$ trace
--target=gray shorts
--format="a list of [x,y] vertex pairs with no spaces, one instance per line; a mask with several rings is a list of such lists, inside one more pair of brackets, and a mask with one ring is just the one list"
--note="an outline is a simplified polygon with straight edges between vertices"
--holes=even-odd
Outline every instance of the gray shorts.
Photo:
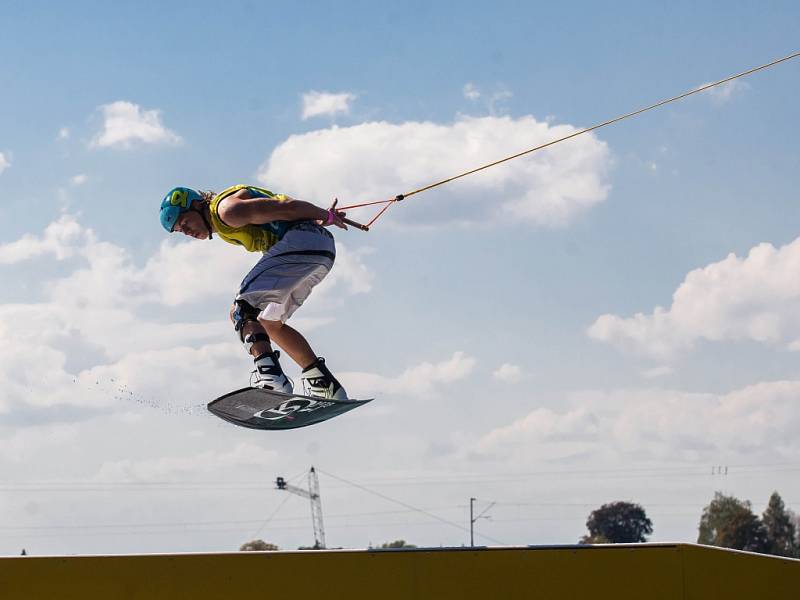
[[259,311],[259,319],[285,322],[304,302],[315,285],[322,281],[331,269],[335,259],[335,246],[333,236],[324,228],[312,222],[301,222],[289,229],[278,243],[270,248],[242,281],[236,300],[246,302]]

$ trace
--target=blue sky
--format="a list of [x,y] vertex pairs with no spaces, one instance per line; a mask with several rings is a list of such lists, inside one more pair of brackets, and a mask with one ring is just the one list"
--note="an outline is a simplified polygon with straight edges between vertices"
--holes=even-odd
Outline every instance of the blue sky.
[[[323,474],[332,473],[463,524],[470,495],[498,503],[483,532],[505,543],[570,543],[583,534],[586,515],[605,501],[641,501],[656,524],[653,540],[694,541],[701,509],[719,489],[750,499],[759,512],[774,488],[797,510],[799,341],[796,106],[800,83],[800,59],[421,195],[391,209],[370,233],[340,232],[337,268],[295,318],[355,396],[377,396],[374,404],[326,425],[278,436],[236,429],[195,408],[248,380],[249,364],[225,316],[239,280],[256,258],[218,241],[203,243],[166,237],[155,216],[161,196],[175,184],[218,190],[236,183],[254,183],[325,205],[387,198],[798,50],[799,9],[792,3],[559,3],[421,3],[313,2],[295,6],[255,3],[49,4],[0,5],[3,107],[0,112],[1,268],[0,323],[5,393],[0,406],[0,552],[118,552],[234,549],[255,534],[288,548],[308,543],[307,506],[290,500],[262,530],[259,526],[284,498],[269,488],[272,478],[320,466],[329,543],[356,548],[401,537],[422,544],[462,544],[464,532],[412,513],[368,516],[398,508]],[[711,476],[711,465],[732,465],[726,478]]]

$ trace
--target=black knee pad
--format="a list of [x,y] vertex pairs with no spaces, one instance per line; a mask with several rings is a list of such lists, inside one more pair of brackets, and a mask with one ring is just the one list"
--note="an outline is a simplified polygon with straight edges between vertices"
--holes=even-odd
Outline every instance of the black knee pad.
[[[235,300],[235,308],[232,315],[235,329],[243,343],[247,343],[244,334],[244,327],[247,322],[258,322],[258,318],[259,310],[243,300]],[[260,341],[258,340],[250,340],[251,345],[255,341]],[[256,337],[251,335],[250,337]]]

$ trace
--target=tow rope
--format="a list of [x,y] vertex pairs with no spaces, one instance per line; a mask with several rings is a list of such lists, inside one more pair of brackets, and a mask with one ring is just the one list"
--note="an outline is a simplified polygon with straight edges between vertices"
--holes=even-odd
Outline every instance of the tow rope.
[[800,51],[714,82],[702,86],[672,97],[608,120],[565,136],[503,158],[411,191],[396,195],[394,198],[363,203],[341,207],[337,210],[345,210],[385,204],[368,223],[362,224],[345,218],[346,223],[364,231],[369,231],[370,227],[393,205],[409,197],[500,164],[604,127],[643,113],[737,79],[777,65],[800,56]]

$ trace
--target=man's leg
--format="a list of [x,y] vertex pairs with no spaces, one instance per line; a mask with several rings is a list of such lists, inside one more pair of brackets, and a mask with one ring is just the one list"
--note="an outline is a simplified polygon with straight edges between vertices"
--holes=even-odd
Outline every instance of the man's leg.
[[[276,343],[303,369],[302,380],[306,393],[316,397],[338,399],[346,399],[346,393],[327,368],[324,359],[317,356],[304,336],[285,323],[304,302],[312,290],[331,270],[335,257],[335,247],[332,235],[322,228],[312,224],[301,224],[289,230],[279,243],[273,246],[245,278],[239,292],[239,302],[252,301],[251,308],[258,307],[257,318],[267,337]],[[285,257],[292,253],[291,260]]]
[[257,318],[257,311],[246,303],[237,301],[232,308],[230,315],[241,340],[254,360],[255,367],[254,375],[251,379],[251,385],[288,393],[293,393],[293,386],[279,364],[279,354],[273,351],[268,334]]
[[259,323],[264,329],[271,340],[272,340],[279,346],[303,369],[307,368],[317,360],[317,356],[304,336],[290,326],[278,320],[267,320],[259,318]]
[[260,319],[259,322],[263,325],[271,339],[277,344],[303,369],[301,377],[304,385],[304,392],[308,395],[321,398],[342,400],[347,399],[346,391],[326,366],[324,358],[317,357],[305,337],[293,328],[280,321]]
[[[244,321],[240,327],[242,341],[249,339],[246,347],[249,346],[248,352],[254,359],[262,355],[273,351],[269,337],[263,326],[256,319]],[[232,320],[236,326],[234,318],[232,309]]]

